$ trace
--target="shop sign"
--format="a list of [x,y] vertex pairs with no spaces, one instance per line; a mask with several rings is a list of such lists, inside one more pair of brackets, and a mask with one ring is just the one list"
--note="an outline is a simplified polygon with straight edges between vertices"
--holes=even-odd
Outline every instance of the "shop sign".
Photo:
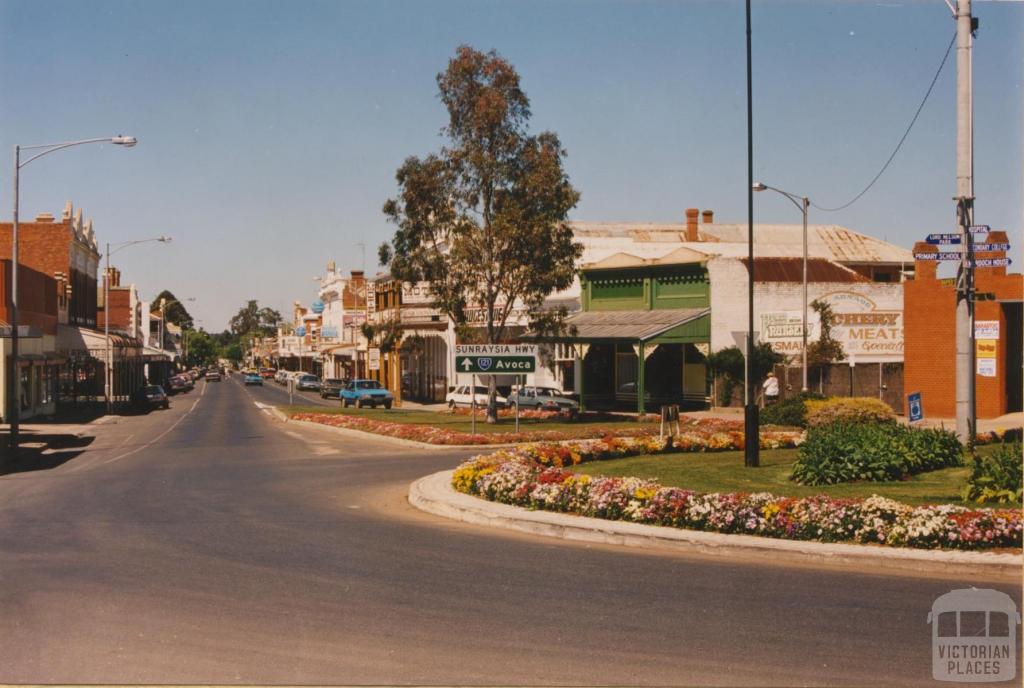
[[994,358],[977,358],[976,363],[977,375],[983,377],[997,377],[997,360]]
[[902,359],[904,351],[904,335],[901,291],[893,290],[890,295],[883,292],[872,293],[874,298],[852,291],[842,291],[825,294],[821,298],[832,306],[835,317],[832,332],[833,338],[842,344],[846,356],[855,356],[862,361],[881,358]]
[[380,371],[380,348],[369,348],[367,352],[367,369],[370,371]]
[[402,304],[428,304],[432,303],[434,299],[430,289],[430,283],[425,281],[414,283],[402,282]]
[[994,321],[986,320],[979,320],[975,322],[975,338],[978,340],[996,340],[1000,339],[1000,323],[998,320]]
[[[761,326],[758,340],[771,345],[776,352],[784,354],[795,354],[801,352],[802,345],[803,314],[799,311],[775,311],[761,314]],[[808,311],[808,341],[814,341],[818,335],[819,318],[816,312]]]

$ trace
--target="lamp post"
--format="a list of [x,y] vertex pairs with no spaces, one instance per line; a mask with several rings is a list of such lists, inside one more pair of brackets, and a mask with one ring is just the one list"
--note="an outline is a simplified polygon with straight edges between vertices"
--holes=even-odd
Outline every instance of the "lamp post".
[[801,210],[803,221],[802,243],[803,247],[803,260],[802,281],[803,292],[801,348],[802,354],[802,382],[801,391],[806,393],[808,389],[808,369],[807,350],[808,328],[808,221],[809,199],[804,196],[799,196],[765,184],[758,182],[752,185],[754,191],[772,190],[784,196]]
[[172,239],[167,236],[162,236],[147,239],[126,241],[114,244],[106,243],[104,277],[104,330],[106,355],[105,374],[105,390],[106,410],[107,414],[111,414],[112,408],[113,376],[113,360],[109,326],[110,305],[109,301],[110,289],[110,258],[111,254],[133,245],[157,241],[168,244]]
[[[20,416],[20,398],[17,379],[19,350],[18,313],[18,260],[19,204],[19,173],[21,168],[43,156],[56,151],[75,146],[94,143],[110,143],[128,148],[137,144],[136,137],[119,135],[120,136],[87,139],[56,143],[25,146],[14,145],[14,156],[13,222],[12,227],[12,279],[10,316],[12,331],[11,355],[8,364],[7,387],[7,412],[10,431],[9,441],[12,453],[16,454],[19,442]],[[20,154],[24,150],[33,150],[38,151],[23,161]]]

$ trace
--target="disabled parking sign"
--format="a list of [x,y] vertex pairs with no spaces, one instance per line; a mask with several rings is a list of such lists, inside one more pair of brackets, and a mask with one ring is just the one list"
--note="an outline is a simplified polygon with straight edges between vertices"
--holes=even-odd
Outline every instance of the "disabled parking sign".
[[908,417],[910,422],[922,421],[924,417],[922,401],[922,396],[920,392],[916,392],[908,395]]

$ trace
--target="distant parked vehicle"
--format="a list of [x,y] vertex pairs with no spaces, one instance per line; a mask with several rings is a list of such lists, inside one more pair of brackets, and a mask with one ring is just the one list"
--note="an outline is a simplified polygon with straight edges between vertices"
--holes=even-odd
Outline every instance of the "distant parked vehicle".
[[132,402],[137,408],[149,410],[158,407],[166,409],[170,407],[169,397],[161,386],[157,385],[148,385],[138,389],[132,396]]
[[261,368],[259,372],[260,377],[264,379],[273,379],[276,372],[274,368]]
[[320,389],[320,396],[323,398],[340,398],[341,389],[349,382],[345,379],[333,378],[329,378],[322,381]]
[[206,371],[205,378],[208,381],[221,381],[221,375],[220,371],[214,368],[212,368]]
[[[471,394],[471,385],[461,385],[456,387],[446,395],[446,401],[450,409],[459,406],[464,406],[468,407],[472,405],[474,394]],[[475,388],[475,404],[479,407],[486,407],[488,403],[488,387],[478,385]],[[499,407],[507,405],[507,399],[499,394],[496,398],[496,402]]]
[[309,374],[305,374],[298,377],[297,382],[297,389],[301,391],[306,390],[319,391],[321,388],[321,384],[320,379],[315,375]]
[[286,384],[288,376],[288,371],[281,369],[276,372],[274,378],[275,382],[279,384]]
[[263,386],[263,379],[260,375],[256,373],[250,372],[245,375],[244,379],[244,383],[246,386],[251,385],[256,385]]
[[342,389],[340,395],[342,406],[346,408],[354,403],[356,408],[383,406],[389,410],[393,404],[393,395],[376,380],[353,380]]
[[573,414],[578,413],[579,405],[576,401],[570,398],[561,390],[551,387],[544,387],[529,386],[519,388],[510,395],[508,403],[510,407],[514,408],[518,405],[520,409],[531,409],[547,411],[556,411]]
[[167,389],[171,394],[186,391],[190,388],[190,382],[184,375],[176,375],[169,378],[167,382]]

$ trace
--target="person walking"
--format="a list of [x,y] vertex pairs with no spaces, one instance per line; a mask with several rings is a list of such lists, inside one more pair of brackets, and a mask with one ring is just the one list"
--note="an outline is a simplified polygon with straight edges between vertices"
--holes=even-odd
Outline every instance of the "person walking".
[[765,406],[772,405],[778,401],[780,391],[779,382],[773,372],[769,372],[767,377],[764,381],[762,387],[763,391],[763,395],[765,402]]

